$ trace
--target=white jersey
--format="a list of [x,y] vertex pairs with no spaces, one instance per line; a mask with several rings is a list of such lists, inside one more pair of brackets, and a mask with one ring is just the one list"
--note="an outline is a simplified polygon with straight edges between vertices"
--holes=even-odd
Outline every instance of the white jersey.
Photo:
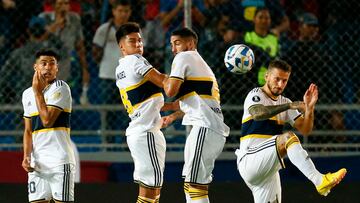
[[146,132],[155,129],[160,129],[161,125],[160,121],[161,121],[160,109],[164,104],[164,99],[161,88],[160,88],[145,78],[146,74],[153,68],[145,58],[138,54],[128,55],[119,60],[119,65],[116,69],[116,84],[120,91],[122,101],[130,117],[131,121],[126,131],[126,135],[142,132]]
[[257,87],[250,91],[247,96],[244,103],[244,113],[242,119],[242,135],[240,145],[240,150],[244,150],[247,148],[258,144],[265,140],[262,138],[269,138],[275,135],[282,134],[283,128],[285,123],[289,123],[292,127],[296,119],[301,116],[300,111],[290,109],[286,111],[282,112],[271,118],[265,120],[259,121],[253,120],[251,115],[249,112],[250,107],[257,104],[261,104],[265,106],[278,105],[289,103],[291,103],[291,100],[281,95],[275,100],[269,97],[261,88]]
[[209,128],[224,136],[228,136],[229,132],[229,128],[223,121],[223,116],[220,105],[220,96],[217,81],[211,69],[199,54],[197,51],[188,51],[184,52],[181,52],[176,55],[173,61],[171,71],[170,78],[181,80],[183,83],[180,88],[179,92],[177,96],[180,100],[180,108],[185,114],[182,123],[184,125],[192,125]]
[[48,128],[43,126],[36,103],[35,96],[32,87],[29,88],[24,91],[22,97],[22,102],[24,110],[24,118],[31,119],[33,150],[31,154],[31,160],[34,161],[36,169],[40,171],[48,170],[57,166],[70,163],[75,165],[75,160],[74,153],[71,146],[70,135],[70,117],[72,105],[72,100],[69,86],[63,80],[56,80],[44,90],[44,98],[47,106],[60,109],[62,111],[54,123],[52,127]]

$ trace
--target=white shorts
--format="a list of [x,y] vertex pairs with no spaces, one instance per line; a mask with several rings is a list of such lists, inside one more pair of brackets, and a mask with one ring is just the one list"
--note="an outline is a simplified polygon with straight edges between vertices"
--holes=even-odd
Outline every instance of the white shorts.
[[54,199],[58,201],[66,202],[70,202],[74,201],[74,188],[75,166],[72,164],[66,164],[59,166],[44,172],[39,172],[35,171],[28,174],[28,192],[29,202]]
[[184,158],[185,162],[182,173],[185,182],[191,183],[202,184],[207,184],[211,183],[212,179],[212,173],[214,166],[216,158],[220,155],[223,149],[226,139],[223,135],[219,134],[212,130],[208,128],[196,126],[193,126],[188,137],[187,138],[184,151]]
[[160,188],[163,183],[163,175],[165,163],[166,142],[162,132],[159,129],[158,131],[148,132],[144,132],[137,134],[127,135],[127,143],[134,161],[135,168],[133,176],[135,182],[145,187],[156,188]]
[[237,159],[237,166],[241,176],[244,180],[247,185],[252,191],[255,203],[266,203],[281,202],[281,188],[280,177],[278,172],[283,166],[282,160],[278,154],[276,143],[276,136],[273,137],[265,140],[261,143],[255,146],[248,148],[245,155],[241,154],[239,149],[236,151]]

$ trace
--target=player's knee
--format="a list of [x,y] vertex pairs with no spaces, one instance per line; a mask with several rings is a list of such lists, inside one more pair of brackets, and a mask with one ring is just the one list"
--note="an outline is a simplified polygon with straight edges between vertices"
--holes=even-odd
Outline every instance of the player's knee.
[[294,132],[288,131],[290,132],[287,132],[282,135],[284,139],[284,147],[286,150],[291,146],[294,144],[296,144],[300,143],[300,141],[296,134]]
[[277,139],[277,147],[279,152],[282,158],[283,157],[287,154],[286,153],[288,148],[294,144],[300,143],[300,141],[296,134],[290,131],[285,133],[284,133],[278,136]]

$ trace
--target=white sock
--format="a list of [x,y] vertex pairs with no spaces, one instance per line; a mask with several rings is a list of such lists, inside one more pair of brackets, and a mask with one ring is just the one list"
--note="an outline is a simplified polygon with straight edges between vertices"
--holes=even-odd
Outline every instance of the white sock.
[[190,193],[185,192],[185,194],[186,202],[189,203],[191,202],[191,198],[189,194]]
[[302,147],[300,143],[293,143],[287,150],[287,154],[290,160],[307,178],[316,186],[321,184],[322,180],[322,174],[316,169],[314,164],[308,155],[308,154]]
[[[209,203],[208,192],[208,190],[200,189],[189,186],[189,200],[187,200],[187,203]],[[193,195],[193,198],[191,198],[191,195]]]

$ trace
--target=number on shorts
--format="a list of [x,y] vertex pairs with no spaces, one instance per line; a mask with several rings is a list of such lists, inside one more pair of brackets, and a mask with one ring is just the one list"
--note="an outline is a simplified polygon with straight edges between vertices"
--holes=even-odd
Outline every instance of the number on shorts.
[[29,192],[31,193],[35,193],[36,191],[35,182],[31,181],[28,186],[29,188]]

